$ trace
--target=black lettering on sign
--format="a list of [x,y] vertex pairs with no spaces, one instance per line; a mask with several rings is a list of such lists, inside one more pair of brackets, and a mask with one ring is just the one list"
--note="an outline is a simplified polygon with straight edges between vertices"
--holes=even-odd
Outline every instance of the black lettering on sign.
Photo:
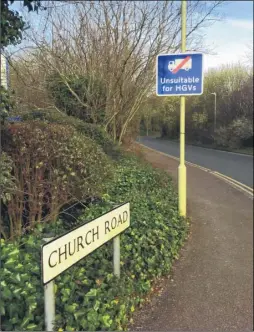
[[94,243],[94,238],[96,234],[97,236],[97,241],[99,238],[99,226],[96,227],[97,232],[94,232],[94,229],[92,230],[93,234],[93,241]]
[[114,216],[113,219],[111,221],[111,228],[114,229],[116,228],[117,224],[117,220]]
[[65,261],[67,258],[67,245],[66,243],[64,247],[65,247],[64,253],[63,251],[61,254],[61,248],[58,249],[59,259],[59,263],[61,263],[61,256],[64,255],[65,255]]
[[68,244],[69,254],[71,257],[76,251],[76,239],[74,239],[73,251],[71,253],[71,243],[69,240]]
[[118,227],[120,223],[121,225],[123,221],[122,220],[121,214],[119,214],[118,225]]
[[109,221],[106,221],[105,224],[105,234],[107,234],[107,231],[110,232],[109,223]]
[[87,245],[89,245],[93,242],[92,241],[88,242],[87,237],[89,233],[93,233],[92,232],[91,230],[87,232],[85,237],[85,241]]
[[128,213],[129,212],[125,211],[123,213],[123,223],[125,223],[127,221],[128,217]]
[[77,252],[79,252],[79,247],[81,246],[84,250],[83,241],[83,237],[81,236],[80,235],[77,239]]
[[55,253],[57,253],[57,250],[56,250],[52,252],[49,257],[48,264],[51,268],[55,267],[57,265],[57,261],[54,265],[52,264],[51,263],[51,256]]

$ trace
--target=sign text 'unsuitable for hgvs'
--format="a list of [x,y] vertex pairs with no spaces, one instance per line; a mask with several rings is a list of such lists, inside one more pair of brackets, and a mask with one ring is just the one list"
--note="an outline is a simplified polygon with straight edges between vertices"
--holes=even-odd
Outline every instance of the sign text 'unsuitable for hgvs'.
[[44,285],[55,278],[64,271],[92,252],[103,244],[110,240],[130,226],[130,204],[126,203],[92,221],[85,224],[49,242],[45,243],[42,247],[42,258],[43,280]]
[[157,70],[156,79],[156,91],[158,96],[167,96],[171,95],[175,96],[188,95],[199,95],[203,93],[203,57],[202,53],[182,53],[180,54],[162,54],[157,56],[157,62],[156,66]]

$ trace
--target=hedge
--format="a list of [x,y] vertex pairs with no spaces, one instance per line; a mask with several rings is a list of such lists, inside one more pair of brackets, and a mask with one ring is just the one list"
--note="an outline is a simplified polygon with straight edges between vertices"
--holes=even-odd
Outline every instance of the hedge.
[[[152,288],[152,282],[156,278],[169,273],[173,260],[177,255],[187,233],[187,225],[184,219],[178,216],[177,207],[177,197],[169,176],[131,157],[123,157],[116,170],[115,178],[110,184],[101,202],[90,205],[76,223],[83,223],[108,211],[116,204],[129,201],[131,205],[131,226],[121,236],[121,277],[119,281],[113,276],[112,255],[112,241],[98,249],[67,271],[57,277],[55,284],[56,304],[56,330],[60,331],[64,330],[73,331],[81,330],[94,331],[125,330],[130,322],[133,311],[143,303],[145,294]],[[58,220],[54,227],[47,229],[40,225],[34,234],[23,237],[19,242],[11,243],[2,241],[2,267],[0,272],[2,297],[0,304],[0,311],[2,315],[2,330],[31,330],[36,331],[44,329],[43,290],[40,278],[40,249],[42,232],[54,231],[58,234],[68,230],[69,225]]]
[[72,126],[53,123],[47,124],[40,121],[28,121],[23,123],[17,123],[7,126],[2,133],[2,142],[3,150],[8,153],[13,162],[13,172],[17,185],[17,190],[13,191],[7,204],[8,212],[8,218],[4,220],[5,229],[1,231],[5,238],[19,236],[23,233],[25,228],[33,228],[34,224],[43,220],[51,221],[56,219],[61,208],[68,204],[99,196],[104,192],[106,182],[113,174],[112,162],[97,144],[87,137],[81,134]]
[[81,133],[88,137],[92,139],[99,145],[100,145],[103,150],[106,154],[110,156],[114,159],[119,159],[121,152],[119,148],[115,144],[113,140],[110,136],[104,129],[102,126],[94,124],[87,123],[82,120],[76,118],[72,116],[69,116],[63,113],[58,112],[54,110],[41,110],[37,111],[31,111],[24,114],[22,116],[23,121],[36,120],[44,121],[50,123],[56,123],[64,125],[70,125],[74,127]]

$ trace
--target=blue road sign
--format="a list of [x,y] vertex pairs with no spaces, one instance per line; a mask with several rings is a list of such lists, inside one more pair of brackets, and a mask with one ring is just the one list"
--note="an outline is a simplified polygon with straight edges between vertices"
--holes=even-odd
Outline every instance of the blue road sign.
[[12,122],[18,122],[22,121],[22,120],[21,116],[18,116],[14,117],[7,117],[7,121],[14,123]]
[[157,60],[156,87],[156,92],[158,96],[167,96],[171,95],[175,96],[188,95],[199,95],[203,93],[203,53],[182,53],[180,54],[162,54],[157,56]]

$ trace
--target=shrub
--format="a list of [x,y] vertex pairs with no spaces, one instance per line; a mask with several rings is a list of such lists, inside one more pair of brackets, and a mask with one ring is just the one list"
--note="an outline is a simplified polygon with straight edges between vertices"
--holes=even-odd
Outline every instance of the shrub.
[[106,179],[111,173],[111,165],[107,157],[97,145],[86,137],[78,133],[73,127],[56,124],[49,124],[36,121],[20,123],[9,126],[3,133],[3,148],[11,157],[14,163],[13,173],[19,185],[17,190],[11,196],[8,207],[10,238],[21,234],[24,227],[34,227],[36,222],[49,220],[54,221],[61,207],[68,203],[99,195],[103,192],[104,184]]
[[3,124],[5,120],[8,116],[14,105],[14,104],[11,98],[11,95],[8,90],[7,90],[2,86],[0,86],[0,120],[2,124]]
[[216,143],[220,146],[232,148],[241,148],[245,140],[251,139],[253,136],[253,122],[252,122],[247,119],[243,117],[244,118],[235,119],[229,126],[225,127],[221,127],[216,131],[216,135],[215,137]]
[[[115,171],[116,176],[110,184],[102,202],[90,205],[83,215],[79,220],[80,223],[100,215],[108,211],[117,203],[131,201],[131,226],[121,236],[121,277],[119,281],[112,275],[112,242],[106,244],[57,277],[55,284],[56,304],[56,330],[65,330],[72,331],[76,330],[94,331],[121,330],[126,329],[134,310],[144,302],[144,296],[152,287],[152,281],[156,278],[169,272],[174,258],[178,255],[179,248],[184,240],[187,230],[185,221],[177,215],[177,198],[170,178],[164,173],[153,169],[145,164],[141,164],[136,158],[124,158]],[[0,303],[3,330],[43,330],[43,305],[42,301],[43,289],[40,283],[39,257],[41,238],[41,230],[35,233],[24,237],[16,244],[3,242],[2,267],[1,274],[2,300],[6,303],[5,307]],[[63,232],[63,224],[58,220],[57,225],[57,232]]]
[[81,123],[75,127],[81,132],[88,137],[92,138],[96,143],[100,145],[105,153],[115,159],[118,159],[121,155],[121,151],[119,147],[115,144],[113,140],[106,132],[101,126],[90,124],[85,123]]
[[13,194],[17,188],[16,187],[16,183],[15,179],[11,174],[13,166],[13,163],[10,157],[4,152],[2,152],[0,158],[0,189],[1,209],[0,230],[1,235],[5,238],[7,238],[8,231],[8,227],[6,227],[6,215],[7,217],[6,204],[10,201],[11,197],[11,194]]
[[64,125],[70,125],[74,127],[81,133],[95,141],[99,145],[100,145],[105,153],[115,159],[119,158],[121,154],[120,147],[116,146],[113,140],[101,126],[93,124],[86,123],[83,121],[72,116],[68,116],[62,113],[52,110],[48,111],[44,110],[28,112],[22,116],[24,121],[39,119],[51,123],[56,123]]
[[14,191],[16,187],[15,180],[11,173],[13,165],[13,163],[10,157],[4,152],[2,152],[0,158],[0,195],[1,201],[2,199],[4,203],[10,200],[10,194]]
[[57,107],[68,115],[71,115],[79,118],[89,123],[102,123],[105,116],[106,93],[104,84],[99,80],[92,76],[70,76],[63,78],[57,72],[47,79],[47,89],[52,97]]

